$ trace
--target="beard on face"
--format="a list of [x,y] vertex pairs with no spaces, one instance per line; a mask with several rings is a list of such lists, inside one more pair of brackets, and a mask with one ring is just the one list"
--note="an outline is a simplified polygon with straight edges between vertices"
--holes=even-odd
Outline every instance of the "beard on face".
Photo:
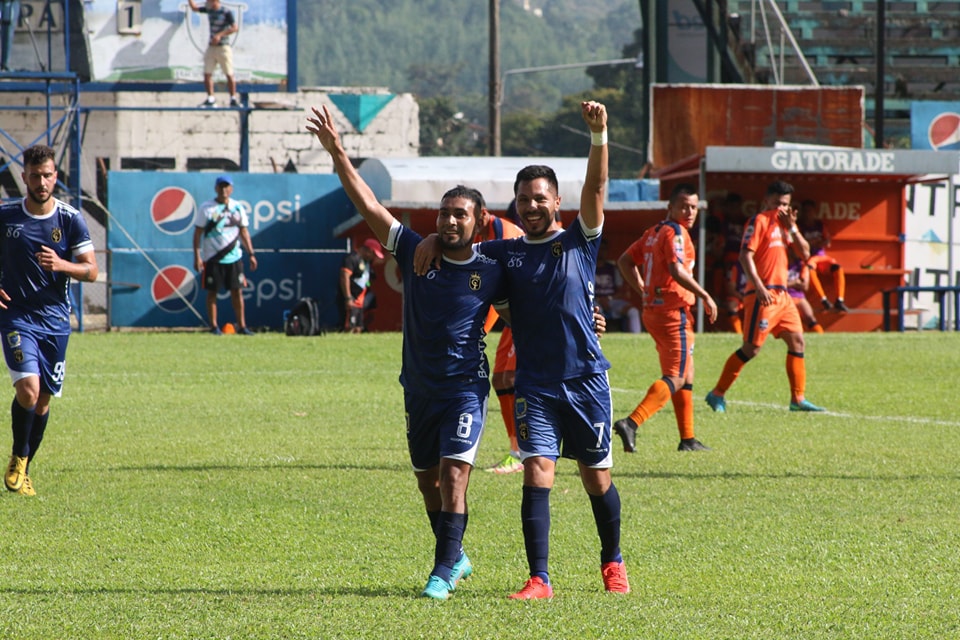
[[462,235],[458,241],[450,241],[446,240],[445,236],[441,235],[439,236],[441,248],[445,250],[455,250],[467,247],[473,244],[473,240],[471,236]]
[[46,203],[52,196],[52,192],[47,192],[46,196],[41,198],[37,195],[37,190],[28,188],[27,190],[29,198],[34,202],[41,205]]

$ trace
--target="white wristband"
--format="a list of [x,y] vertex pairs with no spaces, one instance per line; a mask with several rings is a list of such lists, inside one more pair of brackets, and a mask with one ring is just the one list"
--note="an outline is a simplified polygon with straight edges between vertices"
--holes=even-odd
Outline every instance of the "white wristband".
[[608,134],[605,128],[602,132],[591,132],[591,144],[594,146],[603,146],[607,144],[608,140]]

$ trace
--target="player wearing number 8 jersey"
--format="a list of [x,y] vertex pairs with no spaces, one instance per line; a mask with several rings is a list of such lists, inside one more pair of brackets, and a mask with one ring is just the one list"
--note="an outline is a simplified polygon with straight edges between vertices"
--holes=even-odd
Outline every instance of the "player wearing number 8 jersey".
[[344,189],[377,238],[395,257],[403,282],[403,343],[400,381],[403,387],[409,455],[435,538],[434,565],[421,596],[445,601],[461,579],[472,573],[472,566],[461,546],[467,523],[467,486],[483,431],[490,383],[484,343],[484,324],[491,302],[504,298],[503,271],[495,261],[477,253],[472,245],[476,227],[484,202],[480,192],[460,185],[443,195],[436,223],[442,250],[443,269],[432,268],[424,277],[417,277],[412,266],[414,251],[422,237],[403,225],[381,204],[353,166],[342,145],[328,108],[314,109],[308,127],[330,154]]
[[51,397],[60,395],[64,379],[66,350],[71,330],[69,288],[71,279],[87,282],[95,282],[98,272],[93,246],[87,226],[79,211],[53,197],[57,176],[54,150],[40,144],[23,151],[23,177],[28,196],[0,208],[0,314],[0,337],[6,362],[16,392],[11,411],[13,438],[12,454],[4,479],[7,490],[27,495],[35,495],[29,468],[43,438],[48,421]]
[[793,186],[780,180],[769,184],[764,200],[765,209],[750,219],[745,227],[741,248],[740,261],[747,279],[744,295],[743,345],[728,358],[716,386],[706,397],[706,401],[714,411],[725,412],[725,393],[734,382],[747,362],[758,354],[768,335],[785,340],[788,348],[786,362],[791,398],[789,407],[791,411],[820,411],[824,410],[805,399],[806,371],[805,367],[803,327],[799,313],[788,292],[788,247],[792,246],[804,261],[809,259],[809,246],[796,226],[796,211],[791,205]]

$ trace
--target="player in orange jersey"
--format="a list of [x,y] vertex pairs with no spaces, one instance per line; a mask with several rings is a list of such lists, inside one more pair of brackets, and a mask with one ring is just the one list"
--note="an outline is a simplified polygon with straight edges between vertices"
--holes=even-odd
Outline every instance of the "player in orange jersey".
[[666,219],[648,230],[620,256],[618,263],[625,281],[644,297],[643,323],[656,344],[663,376],[651,385],[642,401],[629,416],[616,422],[612,428],[622,438],[625,452],[635,452],[636,429],[672,399],[681,440],[678,451],[710,450],[694,437],[692,389],[694,374],[693,352],[694,344],[693,307],[698,297],[702,300],[710,322],[716,322],[718,312],[716,303],[694,277],[695,255],[689,232],[697,219],[699,199],[695,186],[680,183],[671,193]]
[[[520,456],[515,427],[515,400],[516,354],[513,342],[511,328],[505,325],[502,329],[496,352],[492,380],[492,385],[500,404],[503,419],[510,444],[510,450],[501,461],[487,470],[499,474],[507,474],[523,471],[523,465]],[[506,219],[495,216],[483,207],[474,238],[475,242],[499,239],[507,239],[520,237],[525,234],[520,227]],[[489,332],[500,317],[491,305],[485,326],[485,332]]]
[[757,355],[769,334],[784,340],[788,347],[786,367],[791,390],[790,411],[825,411],[805,399],[805,384],[806,380],[803,327],[799,313],[788,292],[788,247],[792,247],[804,260],[809,260],[809,246],[797,228],[796,221],[797,212],[791,205],[793,186],[783,181],[775,181],[768,186],[763,203],[764,210],[751,218],[746,225],[741,246],[740,260],[747,278],[744,294],[744,321],[742,346],[728,358],[716,386],[706,396],[705,401],[715,412],[726,412],[725,393],[734,382],[747,362]]

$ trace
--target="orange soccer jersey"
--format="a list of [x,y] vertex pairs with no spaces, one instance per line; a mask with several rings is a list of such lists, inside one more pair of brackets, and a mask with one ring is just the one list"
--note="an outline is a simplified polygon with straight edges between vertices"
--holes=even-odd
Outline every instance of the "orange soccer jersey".
[[[746,225],[742,242],[742,247],[753,251],[757,273],[765,287],[786,289],[788,281],[788,265],[787,246],[789,242],[784,230],[777,220],[778,209],[772,209],[755,215]],[[745,293],[753,293],[754,285],[748,278]]]
[[691,364],[694,341],[692,318],[690,308],[696,301],[695,295],[680,285],[672,276],[669,269],[670,264],[679,262],[685,270],[692,273],[695,261],[695,252],[687,229],[673,221],[664,221],[646,231],[642,237],[627,249],[636,264],[641,265],[645,289],[643,315],[644,326],[656,343],[661,367],[661,374],[684,378]]
[[761,347],[770,333],[777,337],[784,332],[802,333],[802,322],[795,305],[787,292],[788,274],[788,260],[787,247],[789,241],[784,230],[777,220],[777,208],[756,214],[748,223],[744,232],[743,247],[752,251],[757,273],[764,286],[769,289],[773,300],[771,304],[764,306],[759,304],[756,297],[754,284],[748,280],[744,300],[744,324],[743,329],[744,341]]
[[692,306],[695,302],[695,295],[683,287],[673,279],[668,268],[671,263],[679,262],[686,271],[693,273],[695,262],[694,248],[688,232],[683,226],[671,221],[664,221],[647,230],[640,239],[634,242],[627,250],[636,265],[640,265],[644,284],[644,309],[658,308],[663,309],[673,309]]

